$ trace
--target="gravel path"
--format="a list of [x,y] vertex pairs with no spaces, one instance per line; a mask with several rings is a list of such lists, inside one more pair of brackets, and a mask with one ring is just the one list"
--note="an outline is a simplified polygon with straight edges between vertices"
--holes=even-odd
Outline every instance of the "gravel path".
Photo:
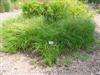
[[[79,60],[75,61],[73,61],[73,64],[68,68],[61,66],[63,67],[59,66],[56,66],[56,65],[53,67],[52,68],[41,65],[37,65],[33,63],[35,63],[35,58],[34,60],[27,55],[25,54],[21,54],[19,53],[11,55],[12,54],[2,53],[1,51],[0,56],[0,75],[100,75],[100,48],[96,48],[98,49],[94,52],[89,54],[91,56],[91,60],[85,61],[84,62]],[[96,25],[96,30],[98,37],[99,40],[100,38],[100,15],[96,15],[96,17],[94,19],[95,23],[96,21],[97,27]],[[13,13],[12,12],[8,15],[10,16],[5,16],[5,17],[3,16],[7,13],[1,14],[0,13],[0,18],[6,19],[4,18],[11,16],[11,18]],[[16,15],[16,11],[15,13],[14,17]]]
[[16,10],[12,12],[7,13],[9,12],[1,13],[0,14],[0,21],[5,20],[7,18],[12,17],[16,17],[16,15],[18,15],[22,12],[18,10]]

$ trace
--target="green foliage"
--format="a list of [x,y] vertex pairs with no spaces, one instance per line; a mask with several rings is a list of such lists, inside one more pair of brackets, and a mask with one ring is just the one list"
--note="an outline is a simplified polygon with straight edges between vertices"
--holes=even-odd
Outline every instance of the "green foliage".
[[100,0],[88,0],[88,2],[93,3],[100,3]]
[[11,1],[9,0],[0,0],[0,12],[7,12],[11,10]]
[[100,3],[100,0],[79,0],[81,1],[91,3]]
[[19,1],[17,0],[10,0],[13,2]]
[[0,12],[4,12],[4,7],[2,2],[4,1],[2,0],[0,0]]
[[8,0],[4,2],[4,7],[6,12],[7,12],[11,10],[11,2],[12,1]]
[[27,2],[29,1],[33,1],[31,0],[11,0],[12,4],[12,8],[15,9],[19,10],[20,8],[21,10],[22,5]]
[[23,14],[29,17],[37,15],[39,15],[43,14],[44,10],[43,5],[42,4],[38,4],[37,2],[32,3],[34,2],[27,2],[29,3],[25,3],[23,7],[23,11],[24,13]]
[[[94,24],[91,19],[91,18],[88,13],[87,8],[85,8],[85,6],[79,2],[72,0],[66,0],[62,1],[55,1],[42,4],[35,2],[33,4],[29,3],[24,5],[23,10],[24,15],[30,18],[20,17],[13,19],[8,20],[3,23],[2,33],[2,37],[4,49],[7,52],[11,52],[11,53],[19,51],[26,52],[35,53],[41,55],[44,60],[44,62],[50,66],[54,63],[55,63],[57,59],[61,54],[62,53],[66,53],[78,50],[78,49],[87,48],[93,43],[94,39]],[[53,44],[48,43],[52,40]],[[67,2],[67,6],[66,4]],[[73,2],[73,6],[72,4]],[[29,8],[31,9],[28,9]]]
[[22,8],[24,16],[29,17],[38,16],[42,15],[48,20],[54,20],[63,18],[70,15],[77,16],[78,15],[79,16],[87,13],[88,10],[86,9],[85,5],[84,5],[80,2],[79,2],[76,0],[77,1],[70,0],[66,0],[58,1],[60,0],[56,0],[54,1],[53,1],[41,3],[35,1],[31,1],[24,4]]

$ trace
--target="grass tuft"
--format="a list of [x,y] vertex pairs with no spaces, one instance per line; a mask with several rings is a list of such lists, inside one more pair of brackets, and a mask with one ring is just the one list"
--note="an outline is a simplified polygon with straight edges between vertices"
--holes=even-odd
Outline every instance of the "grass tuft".
[[[55,11],[54,17],[57,18],[56,20],[53,18],[53,21],[47,19],[51,19],[52,17],[50,14],[48,17],[46,15],[48,14],[42,15],[38,15],[28,18],[23,17],[19,17],[12,19],[6,21],[2,23],[2,28],[0,31],[2,36],[0,36],[2,39],[3,47],[4,47],[3,51],[9,52],[11,53],[15,53],[19,51],[22,52],[27,52],[34,53],[34,52],[39,55],[43,58],[44,62],[50,66],[55,63],[56,63],[57,58],[63,53],[68,54],[68,53],[76,51],[81,49],[85,49],[92,45],[92,44],[94,40],[94,31],[95,27],[90,16],[86,16],[88,15],[88,13],[83,15],[83,14],[81,11],[83,11],[83,9],[80,11],[79,12],[78,7],[80,5],[73,7],[72,8],[70,3],[68,0],[68,2],[70,6],[70,10],[63,14],[64,17],[58,18],[57,16],[55,17],[56,14],[61,15],[59,13],[63,11],[60,8],[59,12],[57,12]],[[74,13],[78,13],[79,14],[75,14],[69,15],[67,13],[68,12],[72,13],[72,11],[69,11],[73,8]],[[58,3],[57,6],[54,6],[57,4],[55,3],[52,5],[55,7],[60,6],[59,5],[59,1]],[[67,14],[67,16],[64,16],[65,13],[65,15]],[[57,8],[56,8],[57,10],[59,9]],[[84,58],[83,58],[81,59],[86,59]],[[87,9],[86,10],[87,12]]]

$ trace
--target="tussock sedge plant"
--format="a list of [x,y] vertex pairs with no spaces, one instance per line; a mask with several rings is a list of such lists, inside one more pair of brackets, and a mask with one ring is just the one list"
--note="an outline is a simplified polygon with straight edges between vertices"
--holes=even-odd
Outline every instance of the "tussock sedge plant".
[[3,51],[14,53],[18,51],[25,52],[35,53],[39,55],[43,58],[44,62],[50,66],[55,63],[56,63],[57,58],[63,53],[66,53],[88,48],[93,43],[94,39],[94,29],[95,27],[91,17],[90,13],[85,5],[80,2],[76,0],[61,0],[63,1],[57,0],[53,1],[41,3],[39,2],[33,1],[25,3],[22,8],[23,12],[23,16],[8,20],[7,20],[2,24],[3,26],[1,32],[2,30],[2,40],[4,48]]

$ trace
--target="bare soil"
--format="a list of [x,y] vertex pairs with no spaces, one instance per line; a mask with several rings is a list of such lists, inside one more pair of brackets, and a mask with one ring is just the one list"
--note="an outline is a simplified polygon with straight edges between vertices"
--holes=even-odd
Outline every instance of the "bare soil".
[[15,11],[9,12],[0,13],[0,21],[7,19],[5,18],[16,17],[16,15],[18,15],[22,12],[18,10],[13,10]]

